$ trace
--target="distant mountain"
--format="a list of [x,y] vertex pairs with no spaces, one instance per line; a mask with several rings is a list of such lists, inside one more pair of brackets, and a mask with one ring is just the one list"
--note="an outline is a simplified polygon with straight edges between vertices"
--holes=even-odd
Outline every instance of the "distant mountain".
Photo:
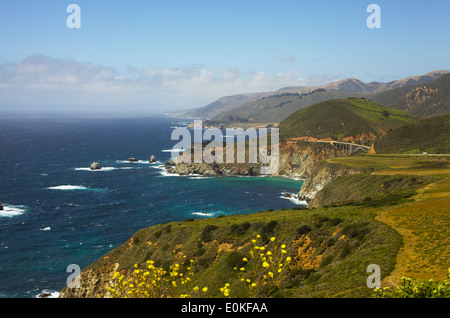
[[370,97],[374,101],[389,107],[405,110],[420,118],[424,118],[441,115],[450,112],[450,74],[444,74],[438,78],[425,84],[422,84],[397,88],[382,92]]
[[349,98],[330,100],[312,105],[297,111],[288,117],[279,124],[280,134],[281,139],[301,137],[311,137],[321,139],[329,138],[338,141],[350,141],[370,145],[376,139],[384,135],[389,131],[395,128],[418,121],[413,116],[403,111],[386,107],[364,99]]
[[377,82],[364,83],[358,79],[350,78],[332,82],[321,86],[299,86],[285,87],[275,91],[249,94],[233,95],[220,98],[214,102],[204,107],[187,111],[181,115],[205,119],[209,119],[211,124],[220,125],[220,124],[261,122],[264,123],[277,123],[296,111],[309,105],[330,99],[353,97],[367,97],[381,92],[408,85],[416,85],[426,83],[435,79],[449,72],[444,70],[431,72],[423,75],[409,77],[387,83]]
[[320,88],[307,93],[286,92],[247,102],[240,106],[221,113],[208,120],[208,124],[219,125],[230,123],[278,123],[296,111],[313,104],[331,99],[342,98],[346,98],[350,96],[362,97],[362,94],[358,93],[339,91],[330,91]]
[[227,111],[240,106],[248,102],[264,97],[266,93],[257,93],[253,94],[241,94],[229,96],[222,97],[215,101],[203,107],[189,110],[181,113],[182,116],[205,119],[216,116],[225,111]]
[[419,122],[408,124],[393,130],[375,142],[375,151],[378,153],[419,153],[426,152],[432,154],[450,154],[450,114],[419,120]]

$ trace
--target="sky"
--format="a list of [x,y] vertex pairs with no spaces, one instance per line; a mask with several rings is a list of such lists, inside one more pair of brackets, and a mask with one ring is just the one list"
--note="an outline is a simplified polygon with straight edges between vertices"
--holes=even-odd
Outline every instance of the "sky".
[[[103,0],[41,0],[0,0],[0,113],[41,113],[49,112],[66,113],[158,113],[204,106],[223,96],[245,93],[271,91],[288,86],[314,86],[345,78],[356,78],[364,82],[387,82],[436,70],[450,70],[450,1],[350,0],[334,1],[270,0],[158,0],[107,1]],[[369,4],[376,4],[380,9],[380,28],[368,28],[367,19],[373,12],[366,12]],[[79,19],[72,19],[73,11],[66,12],[70,4],[76,4],[80,9]],[[69,28],[68,21],[81,23],[79,28]]]

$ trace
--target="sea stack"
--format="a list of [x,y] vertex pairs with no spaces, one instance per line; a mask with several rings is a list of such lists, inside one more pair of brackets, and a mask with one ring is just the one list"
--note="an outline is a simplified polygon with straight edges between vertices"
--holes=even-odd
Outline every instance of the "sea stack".
[[91,170],[98,170],[102,168],[99,162],[93,162],[90,167]]
[[153,163],[156,162],[156,157],[153,155],[151,155],[149,162],[149,163]]
[[138,162],[138,159],[134,158],[129,158],[128,161],[131,162]]

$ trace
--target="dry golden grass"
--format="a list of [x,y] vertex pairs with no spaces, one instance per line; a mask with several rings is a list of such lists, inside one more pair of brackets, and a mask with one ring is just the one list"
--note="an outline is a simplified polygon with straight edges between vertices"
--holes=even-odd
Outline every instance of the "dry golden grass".
[[450,178],[449,177],[428,185],[419,190],[417,195],[413,197],[414,202],[397,206],[386,207],[379,211],[376,219],[389,225],[398,231],[404,239],[404,245],[397,256],[397,263],[394,271],[382,282],[386,285],[393,285],[398,284],[402,276],[413,277],[420,280],[433,278],[434,279],[443,280],[447,278],[447,270],[450,264]]
[[450,175],[449,156],[408,156],[386,155],[367,155],[350,157],[334,158],[328,161],[354,167],[368,166],[376,170],[371,174],[382,175],[414,175],[419,177],[424,176],[438,176],[440,180],[427,185],[417,190],[417,194],[411,198],[415,201],[404,204],[383,207],[377,210],[376,219],[393,227],[403,237],[404,245],[397,256],[397,263],[393,272],[382,281],[385,286],[398,285],[402,276],[413,277],[420,280],[431,278],[441,280],[447,279],[448,269],[450,265]]

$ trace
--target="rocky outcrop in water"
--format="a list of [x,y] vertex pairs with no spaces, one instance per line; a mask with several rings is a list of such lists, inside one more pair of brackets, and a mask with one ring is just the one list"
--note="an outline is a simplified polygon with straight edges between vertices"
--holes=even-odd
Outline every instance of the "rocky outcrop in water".
[[93,162],[90,167],[91,170],[98,170],[102,168],[100,163],[98,162]]
[[153,163],[157,161],[156,156],[152,155],[151,156],[149,160],[149,163]]

